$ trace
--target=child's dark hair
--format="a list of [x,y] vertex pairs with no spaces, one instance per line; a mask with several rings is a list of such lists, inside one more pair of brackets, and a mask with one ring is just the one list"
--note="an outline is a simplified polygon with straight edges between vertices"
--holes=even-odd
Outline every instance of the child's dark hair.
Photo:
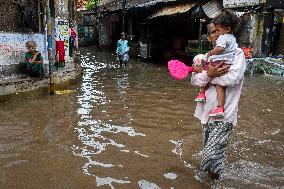
[[219,15],[215,17],[212,21],[214,25],[221,25],[226,27],[230,27],[233,33],[236,34],[237,34],[240,26],[240,21],[239,17],[231,10],[227,9],[223,11],[219,14]]

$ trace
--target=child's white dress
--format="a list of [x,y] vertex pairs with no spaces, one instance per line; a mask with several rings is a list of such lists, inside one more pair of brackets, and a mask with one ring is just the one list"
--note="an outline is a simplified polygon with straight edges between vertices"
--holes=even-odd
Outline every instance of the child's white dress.
[[234,64],[234,57],[237,47],[238,49],[238,45],[236,42],[236,38],[231,34],[223,34],[225,35],[220,35],[216,41],[216,47],[220,47],[224,48],[224,50],[221,54],[217,55],[214,55],[210,56],[208,60],[214,62],[221,61],[225,61],[225,64]]

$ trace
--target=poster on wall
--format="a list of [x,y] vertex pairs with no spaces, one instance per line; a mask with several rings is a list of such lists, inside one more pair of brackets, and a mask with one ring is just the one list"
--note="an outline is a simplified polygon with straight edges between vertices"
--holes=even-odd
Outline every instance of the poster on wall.
[[243,7],[252,6],[256,6],[260,4],[260,0],[223,0],[223,7],[226,8],[232,8]]
[[57,19],[56,20],[56,41],[64,41],[64,45],[65,55],[68,55],[69,53],[69,25],[68,21]]

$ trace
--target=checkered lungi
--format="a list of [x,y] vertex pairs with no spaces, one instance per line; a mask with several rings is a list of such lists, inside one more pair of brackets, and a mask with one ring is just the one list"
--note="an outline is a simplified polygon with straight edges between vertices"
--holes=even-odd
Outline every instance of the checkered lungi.
[[204,142],[203,157],[202,161],[201,168],[204,172],[210,171],[214,173],[220,174],[221,170],[223,169],[225,157],[225,154],[229,139],[231,131],[233,127],[233,123],[225,123],[221,121],[218,121],[214,122],[203,125],[204,137]]

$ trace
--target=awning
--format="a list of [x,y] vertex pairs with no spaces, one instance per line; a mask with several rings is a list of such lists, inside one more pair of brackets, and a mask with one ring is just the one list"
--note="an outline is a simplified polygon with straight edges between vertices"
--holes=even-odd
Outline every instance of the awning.
[[127,8],[133,8],[131,7],[142,8],[147,8],[151,6],[155,5],[159,3],[163,3],[174,2],[177,0],[129,0],[129,3],[127,4]]
[[207,3],[202,6],[204,12],[209,18],[213,18],[217,16],[217,15],[221,13],[222,9],[222,6],[218,1],[214,0],[215,1],[211,1]]
[[189,11],[195,4],[196,3],[190,3],[186,4],[181,4],[173,6],[168,7],[164,7],[160,10],[156,12],[147,19],[151,19],[157,17],[171,15],[185,13]]

